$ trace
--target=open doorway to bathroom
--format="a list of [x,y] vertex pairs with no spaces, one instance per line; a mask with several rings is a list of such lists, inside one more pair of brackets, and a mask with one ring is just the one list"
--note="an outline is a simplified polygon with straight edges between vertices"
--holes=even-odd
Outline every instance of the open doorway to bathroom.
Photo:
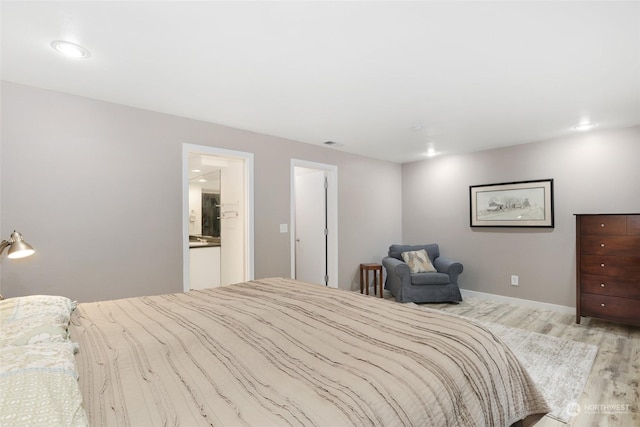
[[205,146],[183,144],[183,287],[185,291],[226,285],[253,279],[253,154]]

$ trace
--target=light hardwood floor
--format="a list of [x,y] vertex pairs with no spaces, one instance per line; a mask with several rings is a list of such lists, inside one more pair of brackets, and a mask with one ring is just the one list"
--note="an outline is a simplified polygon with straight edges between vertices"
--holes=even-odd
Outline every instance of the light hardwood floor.
[[[477,298],[468,298],[458,304],[424,304],[428,307],[480,320],[493,322],[516,328],[596,345],[598,352],[588,380],[579,401],[580,413],[565,424],[548,417],[526,420],[525,426],[545,427],[584,426],[602,427],[611,426],[635,427],[640,426],[640,417],[638,413],[640,404],[640,328],[586,318],[582,318],[581,325],[575,324],[575,315],[566,314]],[[393,298],[385,291],[385,298]]]

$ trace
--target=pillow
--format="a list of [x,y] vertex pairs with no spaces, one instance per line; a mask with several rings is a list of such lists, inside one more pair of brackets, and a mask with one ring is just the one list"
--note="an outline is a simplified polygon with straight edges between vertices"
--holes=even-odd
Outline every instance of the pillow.
[[71,314],[77,304],[64,296],[33,295],[23,297],[11,298],[0,301],[0,325],[3,333],[0,339],[0,345],[21,345],[42,342],[61,342],[67,340],[67,330]]
[[86,414],[82,406],[82,398],[78,383],[78,377],[74,354],[79,346],[68,339],[68,327],[71,314],[77,304],[65,297],[57,296],[35,295],[8,299],[0,301],[0,324],[2,331],[0,338],[0,402],[1,424],[16,426],[59,426],[82,427],[88,426]]
[[74,354],[74,345],[68,341],[64,343],[54,343],[5,347],[0,349],[0,403],[1,425],[40,427],[58,426],[81,427],[88,426],[86,414],[82,406],[82,397],[78,382],[78,376]]
[[434,272],[438,271],[434,267],[425,249],[417,251],[413,251],[403,252],[401,255],[404,261],[409,267],[411,273]]
[[[57,342],[64,342],[68,340],[68,332],[65,327],[43,324],[34,327],[33,325],[26,327],[22,324],[19,328],[12,328],[10,327],[8,332],[10,336],[15,337],[8,345],[19,346],[30,344],[35,344]],[[24,332],[20,334],[15,332],[15,329],[19,329]],[[24,322],[15,322],[10,325],[13,326],[17,323],[22,323]],[[4,338],[1,342],[6,344]]]
[[68,324],[71,313],[77,304],[66,297],[59,296],[43,295],[32,295],[22,297],[10,298],[0,301],[0,319],[6,322],[27,319],[34,322],[43,323],[55,323]]

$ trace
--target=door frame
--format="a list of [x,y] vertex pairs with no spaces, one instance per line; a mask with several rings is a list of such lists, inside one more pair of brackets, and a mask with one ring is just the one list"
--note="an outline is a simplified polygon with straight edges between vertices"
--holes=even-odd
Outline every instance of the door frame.
[[244,225],[245,229],[245,281],[254,280],[254,153],[238,151],[215,147],[183,143],[182,150],[182,223],[183,237],[182,241],[183,255],[183,289],[186,293],[190,288],[189,230],[188,222],[189,218],[189,153],[194,152],[206,155],[237,158],[244,160],[246,220]]
[[327,197],[327,227],[328,231],[327,242],[327,253],[328,287],[338,288],[339,279],[338,276],[338,173],[338,167],[334,165],[296,159],[291,159],[290,166],[290,219],[291,275],[292,279],[296,277],[295,261],[296,259],[296,246],[295,237],[296,233],[295,210],[295,168],[300,167],[324,171],[326,173],[328,186]]

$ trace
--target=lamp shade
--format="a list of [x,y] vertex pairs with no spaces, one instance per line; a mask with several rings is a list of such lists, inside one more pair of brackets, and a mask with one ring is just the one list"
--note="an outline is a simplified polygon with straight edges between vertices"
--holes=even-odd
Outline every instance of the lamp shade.
[[14,231],[10,237],[8,253],[8,258],[13,259],[23,258],[32,255],[35,251],[30,245],[23,240],[22,235],[18,232]]

